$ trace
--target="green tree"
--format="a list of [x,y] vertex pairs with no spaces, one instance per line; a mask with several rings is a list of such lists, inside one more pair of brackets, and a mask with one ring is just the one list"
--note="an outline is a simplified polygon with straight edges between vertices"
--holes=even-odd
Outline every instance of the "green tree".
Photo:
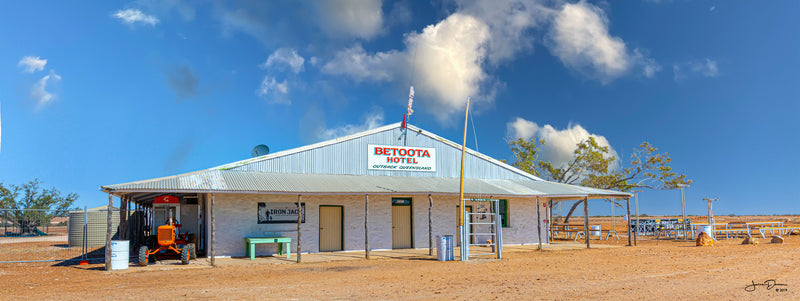
[[[519,143],[520,139],[509,143],[518,161],[513,163],[514,167],[527,166],[535,166],[535,173],[522,169],[527,172],[556,182],[570,184],[579,184],[583,186],[612,190],[629,191],[634,188],[661,189],[665,190],[677,188],[677,184],[688,184],[693,181],[687,179],[685,175],[674,172],[671,167],[671,159],[668,153],[657,153],[658,149],[647,142],[642,143],[639,147],[634,149],[631,159],[625,167],[617,170],[611,170],[611,166],[618,159],[610,155],[608,147],[599,145],[592,136],[577,144],[574,154],[573,159],[563,166],[556,167],[550,162],[539,160],[537,155],[539,151],[535,144],[528,143],[521,147]],[[568,222],[574,211],[583,201],[582,200],[573,204],[563,222]],[[545,141],[541,139],[539,144],[543,145]],[[529,162],[518,162],[525,159]],[[536,141],[533,137],[530,141]]]
[[[515,156],[515,160],[511,165],[517,168],[535,176],[541,176],[537,168],[537,164],[540,162],[538,158],[538,145],[545,145],[545,140],[536,140],[534,137],[527,141],[522,138],[518,138],[517,140],[513,140],[508,142],[511,149]],[[501,160],[505,163],[507,161]]]
[[[5,209],[6,213],[3,217],[9,219],[3,222],[10,222],[21,227],[23,233],[33,233],[38,226],[48,224],[53,217],[61,216],[65,216],[74,202],[78,197],[76,193],[71,193],[63,197],[60,191],[54,188],[42,188],[38,178],[21,185],[6,185],[0,181],[0,209]],[[25,209],[40,209],[38,210],[23,210]]]

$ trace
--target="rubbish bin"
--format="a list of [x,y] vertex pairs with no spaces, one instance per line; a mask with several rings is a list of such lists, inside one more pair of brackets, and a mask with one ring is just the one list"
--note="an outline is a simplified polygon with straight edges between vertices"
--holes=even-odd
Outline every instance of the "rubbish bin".
[[454,243],[452,235],[444,235],[442,236],[437,236],[437,261],[454,261]]
[[111,248],[111,255],[110,270],[116,270],[127,269],[129,265],[129,240],[112,240],[110,244]]
[[599,225],[593,225],[591,226],[590,227],[590,235],[593,236],[601,236],[601,226]]

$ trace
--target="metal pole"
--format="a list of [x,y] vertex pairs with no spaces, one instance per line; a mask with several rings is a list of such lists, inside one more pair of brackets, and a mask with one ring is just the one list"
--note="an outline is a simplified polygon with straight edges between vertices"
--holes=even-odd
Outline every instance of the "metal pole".
[[460,232],[462,233],[461,240],[461,260],[468,260],[464,257],[468,257],[465,251],[465,246],[468,248],[469,239],[464,236],[465,230],[464,228],[465,216],[464,187],[464,176],[465,154],[465,146],[467,131],[467,126],[469,107],[469,97],[466,104],[464,127],[462,145],[462,150],[460,176],[460,183],[459,196],[460,208],[461,214],[459,214],[459,222]]
[[640,220],[639,216],[638,197],[638,193],[643,191],[639,190],[634,190],[635,198],[635,206],[636,220],[634,234],[634,245],[638,245],[637,240],[640,228],[640,223],[639,225]]
[[711,234],[712,238],[716,239],[714,233],[715,235],[714,228],[715,230],[714,222],[712,206],[712,202],[717,201],[718,201],[718,198],[710,199],[712,198],[704,198],[703,200],[707,201],[708,203],[708,223],[711,228]]
[[[494,200],[490,202],[494,204],[494,219],[495,237],[494,242],[496,246],[495,248],[496,252],[496,259],[502,259],[502,250],[503,246],[502,235],[502,221],[500,215],[499,200]],[[538,206],[537,211],[538,213]]]
[[87,253],[88,249],[87,242],[87,223],[88,217],[87,206],[85,206],[84,209],[83,231],[82,248],[83,258],[81,259],[86,260],[87,258]]
[[680,183],[680,184],[675,185],[680,188],[681,192],[681,203],[682,209],[683,225],[684,239],[688,238],[687,234],[688,234],[686,227],[687,228],[686,212],[685,205],[685,199],[684,188],[689,187],[689,185]]

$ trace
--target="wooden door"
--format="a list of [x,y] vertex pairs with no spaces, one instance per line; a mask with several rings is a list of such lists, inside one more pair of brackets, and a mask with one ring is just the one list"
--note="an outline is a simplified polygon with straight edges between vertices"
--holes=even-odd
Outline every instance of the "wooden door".
[[319,226],[319,248],[320,252],[337,251],[343,250],[343,207],[339,206],[328,206],[320,205]]
[[413,247],[412,242],[411,210],[411,205],[392,205],[392,249],[405,249]]

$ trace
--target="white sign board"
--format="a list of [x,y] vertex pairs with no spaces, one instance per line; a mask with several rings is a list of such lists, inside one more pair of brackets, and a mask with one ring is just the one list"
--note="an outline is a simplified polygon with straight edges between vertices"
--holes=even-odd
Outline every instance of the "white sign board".
[[368,169],[373,170],[421,171],[430,172],[436,172],[436,152],[435,148],[410,147],[402,146],[374,145],[369,144],[368,147]]

